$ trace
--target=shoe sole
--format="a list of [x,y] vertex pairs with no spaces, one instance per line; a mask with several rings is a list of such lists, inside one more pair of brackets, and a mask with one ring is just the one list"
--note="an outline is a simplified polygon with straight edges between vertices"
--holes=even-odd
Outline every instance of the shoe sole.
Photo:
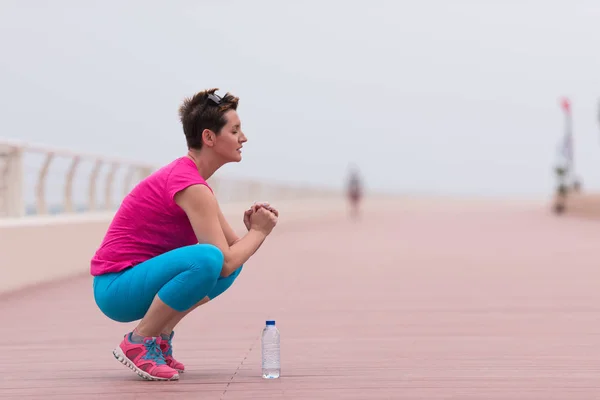
[[175,374],[172,378],[167,378],[154,376],[140,369],[129,359],[125,355],[120,347],[118,347],[113,350],[113,354],[116,359],[121,363],[136,373],[137,375],[146,380],[153,381],[170,381],[179,379],[179,374]]

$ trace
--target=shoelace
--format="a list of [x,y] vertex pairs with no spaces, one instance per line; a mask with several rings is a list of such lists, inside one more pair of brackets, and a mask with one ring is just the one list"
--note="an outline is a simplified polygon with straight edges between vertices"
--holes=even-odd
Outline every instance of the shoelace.
[[147,339],[144,341],[144,345],[147,351],[146,355],[142,358],[153,361],[158,365],[162,365],[167,363],[164,358],[161,350],[158,344],[155,339]]

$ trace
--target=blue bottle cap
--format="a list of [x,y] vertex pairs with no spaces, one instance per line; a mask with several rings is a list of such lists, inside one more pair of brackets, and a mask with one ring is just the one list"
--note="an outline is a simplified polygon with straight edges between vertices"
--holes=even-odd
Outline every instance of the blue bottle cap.
[[267,320],[266,323],[266,325],[275,325],[275,321],[273,320]]

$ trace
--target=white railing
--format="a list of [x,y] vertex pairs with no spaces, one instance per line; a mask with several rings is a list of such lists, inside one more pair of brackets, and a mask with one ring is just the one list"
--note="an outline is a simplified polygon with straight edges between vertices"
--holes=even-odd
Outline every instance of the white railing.
[[[0,139],[0,217],[20,217],[30,214],[42,215],[47,214],[101,211],[113,211],[135,184],[155,170],[157,166],[145,163],[55,148],[43,145]],[[279,184],[242,179],[222,178],[215,175],[209,182],[221,202],[252,201],[263,199],[274,201],[308,198],[321,198],[337,196],[339,191],[305,186]]]

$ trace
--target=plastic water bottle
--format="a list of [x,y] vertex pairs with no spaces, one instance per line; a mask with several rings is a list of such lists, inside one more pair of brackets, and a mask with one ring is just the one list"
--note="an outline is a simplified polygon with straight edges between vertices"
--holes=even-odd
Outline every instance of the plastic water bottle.
[[265,327],[262,332],[262,376],[266,379],[276,379],[280,377],[280,333],[275,325],[275,321],[271,320],[268,320]]

